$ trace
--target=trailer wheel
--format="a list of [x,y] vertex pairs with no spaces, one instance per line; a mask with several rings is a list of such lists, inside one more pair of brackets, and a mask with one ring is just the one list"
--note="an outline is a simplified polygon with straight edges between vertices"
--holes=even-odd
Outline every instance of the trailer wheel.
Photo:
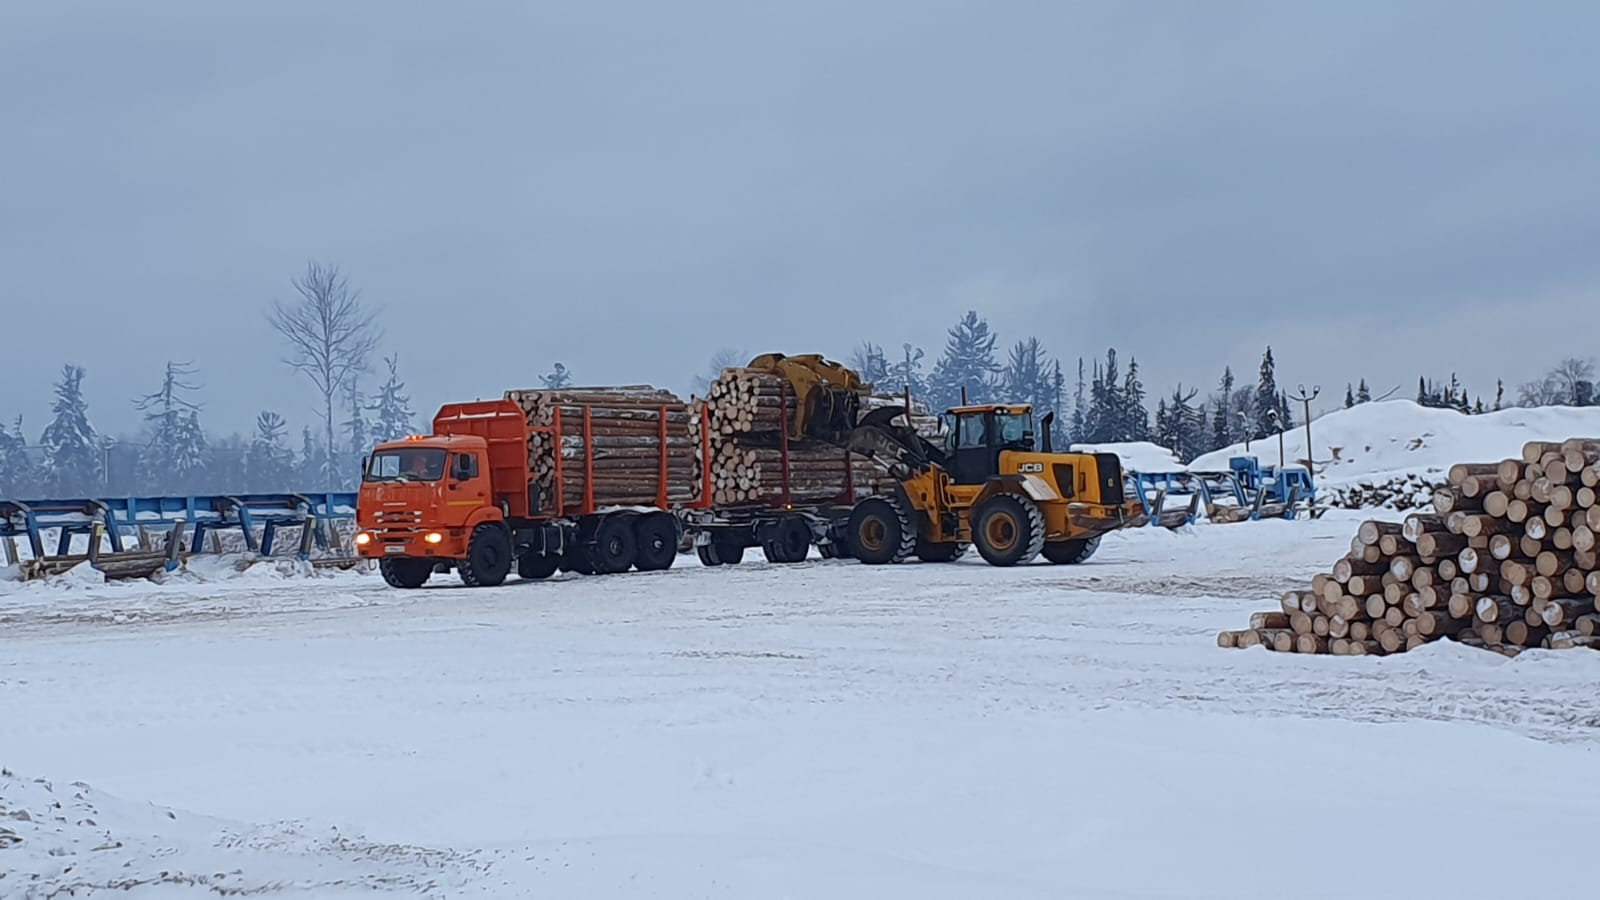
[[547,555],[537,554],[529,551],[517,559],[517,570],[519,577],[525,580],[542,580],[551,577],[558,569],[562,558],[558,555],[552,554]]
[[1100,543],[1100,535],[1093,538],[1047,543],[1043,546],[1042,554],[1051,564],[1077,564],[1085,561],[1094,555]]
[[1030,499],[1010,494],[999,494],[984,502],[976,511],[972,526],[973,541],[986,561],[995,566],[1010,566],[1029,562],[1041,552],[1044,542],[1045,528],[1043,518],[1036,505]]
[[497,586],[503,583],[510,571],[512,560],[512,550],[510,540],[504,527],[495,522],[485,522],[475,528],[469,542],[466,558],[458,562],[457,569],[463,583],[469,586]]
[[712,532],[712,541],[717,549],[717,554],[722,563],[728,565],[736,565],[742,562],[746,548],[746,544],[739,531],[731,529],[725,529]]
[[854,557],[866,564],[900,563],[909,557],[915,549],[916,531],[909,514],[899,502],[883,497],[874,497],[863,501],[854,508],[849,519],[848,544]]
[[637,553],[637,566],[640,571],[658,571],[670,568],[676,559],[678,547],[678,531],[676,519],[666,513],[651,513],[640,518],[636,523]]
[[724,564],[718,553],[717,544],[713,541],[701,545],[697,545],[696,550],[697,555],[702,565],[709,567],[716,567]]
[[632,520],[627,516],[612,515],[603,517],[596,529],[593,543],[589,549],[589,558],[595,574],[613,574],[625,572],[635,563],[638,546]]
[[808,556],[812,541],[811,529],[805,520],[797,516],[784,516],[774,528],[772,536],[763,545],[764,556],[770,563],[788,564],[803,562]]
[[379,570],[386,583],[395,588],[406,589],[420,588],[429,578],[433,571],[433,562],[427,559],[411,558],[382,558],[379,562]]

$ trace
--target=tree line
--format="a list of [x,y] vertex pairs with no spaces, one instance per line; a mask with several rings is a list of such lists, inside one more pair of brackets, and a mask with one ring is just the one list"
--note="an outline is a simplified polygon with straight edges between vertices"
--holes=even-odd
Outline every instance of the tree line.
[[[66,364],[54,384],[50,419],[31,442],[20,418],[0,427],[0,497],[60,497],[352,489],[359,479],[359,460],[374,444],[413,433],[419,425],[394,355],[384,356],[375,389],[363,387],[381,343],[376,311],[365,306],[336,267],[313,262],[292,280],[295,300],[273,304],[267,318],[286,348],[283,363],[313,386],[320,402],[317,421],[294,430],[279,410],[259,410],[252,433],[219,436],[204,429],[199,374],[189,361],[168,361],[152,376],[150,392],[132,401],[143,422],[139,432],[115,436],[100,433],[91,422],[84,365]],[[1115,347],[1090,361],[1078,356],[1070,370],[1036,337],[1020,338],[1002,350],[999,337],[977,311],[968,311],[951,327],[937,359],[909,341],[892,350],[870,339],[857,344],[846,361],[882,391],[910,393],[915,403],[936,411],[963,403],[1026,402],[1039,416],[1054,411],[1052,438],[1056,446],[1133,441],[1158,442],[1186,461],[1208,452],[1295,427],[1305,407],[1277,383],[1277,362],[1269,345],[1260,359],[1254,384],[1239,382],[1229,365],[1203,398],[1199,388],[1182,384],[1157,395],[1153,412],[1136,357],[1122,362]],[[1517,389],[1517,406],[1599,405],[1594,360],[1570,358]],[[1471,414],[1500,410],[1505,404],[1505,385],[1497,379],[1492,400],[1470,395],[1453,372],[1446,381],[1420,376],[1416,403]],[[694,383],[700,393],[722,368],[746,363],[750,355],[722,349]],[[1376,397],[1364,379],[1346,386],[1345,407],[1396,396],[1398,387]],[[572,371],[559,361],[539,381],[549,389],[573,384]]]

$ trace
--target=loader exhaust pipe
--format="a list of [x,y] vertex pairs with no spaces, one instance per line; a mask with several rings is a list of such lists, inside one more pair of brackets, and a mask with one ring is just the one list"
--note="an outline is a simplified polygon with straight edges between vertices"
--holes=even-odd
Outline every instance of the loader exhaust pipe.
[[1040,421],[1041,430],[1040,433],[1040,444],[1041,452],[1046,453],[1053,453],[1051,427],[1055,418],[1055,412],[1052,410],[1044,415]]

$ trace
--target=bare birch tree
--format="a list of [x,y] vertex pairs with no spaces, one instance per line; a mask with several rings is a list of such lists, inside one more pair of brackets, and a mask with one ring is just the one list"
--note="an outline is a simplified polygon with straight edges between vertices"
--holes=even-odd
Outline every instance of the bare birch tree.
[[326,445],[324,480],[331,484],[335,473],[329,470],[336,465],[334,414],[335,399],[354,373],[364,372],[382,334],[375,324],[375,312],[362,307],[359,291],[352,292],[337,266],[311,261],[302,274],[290,280],[299,298],[288,304],[275,300],[268,317],[272,326],[287,341],[290,351],[283,361],[309,379],[321,397]]

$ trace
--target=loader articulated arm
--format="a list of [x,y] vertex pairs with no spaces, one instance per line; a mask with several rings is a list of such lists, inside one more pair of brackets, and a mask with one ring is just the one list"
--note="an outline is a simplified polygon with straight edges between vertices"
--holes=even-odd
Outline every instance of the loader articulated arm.
[[909,426],[895,424],[893,420],[907,414],[904,406],[880,407],[861,419],[849,433],[845,445],[848,450],[875,460],[897,478],[903,480],[937,466],[943,467],[945,463],[943,450],[924,438]]

